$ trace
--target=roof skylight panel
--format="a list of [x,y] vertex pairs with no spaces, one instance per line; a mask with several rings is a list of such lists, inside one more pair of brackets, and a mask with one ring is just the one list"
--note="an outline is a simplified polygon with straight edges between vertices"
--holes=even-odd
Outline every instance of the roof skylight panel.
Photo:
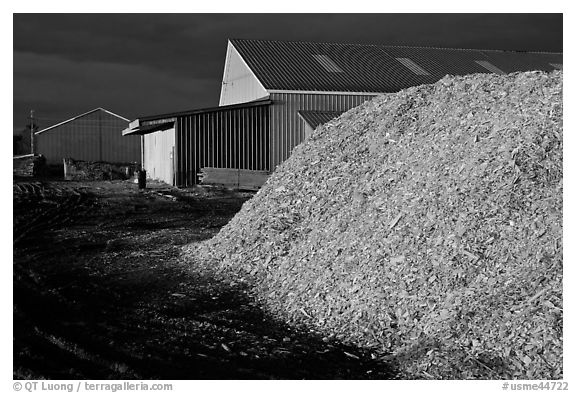
[[409,58],[396,58],[397,62],[398,61],[417,75],[430,75],[430,73],[428,72],[413,61]]
[[344,72],[341,68],[332,61],[328,56],[324,55],[313,55],[313,56],[320,65],[329,72],[339,73]]
[[487,61],[481,60],[475,60],[475,62],[489,71],[494,73],[502,75],[506,74],[506,72],[505,72],[494,65]]

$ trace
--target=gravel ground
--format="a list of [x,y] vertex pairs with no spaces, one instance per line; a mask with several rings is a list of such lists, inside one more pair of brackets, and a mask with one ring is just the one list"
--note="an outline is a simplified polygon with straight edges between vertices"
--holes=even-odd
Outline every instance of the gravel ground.
[[97,182],[22,181],[14,182],[14,378],[21,379],[387,379],[395,376],[394,367],[371,353],[309,331],[295,329],[267,314],[255,303],[244,285],[217,279],[206,271],[192,268],[180,260],[182,245],[211,238],[236,213],[251,194],[201,189],[179,190],[153,183],[143,192],[134,183],[119,181]]

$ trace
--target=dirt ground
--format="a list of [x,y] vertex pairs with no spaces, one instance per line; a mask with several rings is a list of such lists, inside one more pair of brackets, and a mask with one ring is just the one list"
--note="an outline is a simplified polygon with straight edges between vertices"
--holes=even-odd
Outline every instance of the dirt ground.
[[251,194],[198,188],[181,190],[155,183],[142,190],[129,181],[79,182],[15,180],[13,186],[13,224],[14,240],[13,251],[14,331],[13,374],[16,379],[371,379],[389,379],[394,377],[395,369],[372,354],[305,331],[296,330],[264,313],[250,297],[248,289],[216,281],[207,273],[185,264],[179,258],[182,245],[210,238],[236,213]]

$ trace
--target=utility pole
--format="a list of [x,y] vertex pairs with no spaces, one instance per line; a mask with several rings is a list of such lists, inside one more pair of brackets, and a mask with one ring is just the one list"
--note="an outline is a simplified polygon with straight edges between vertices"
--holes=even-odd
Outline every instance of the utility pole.
[[31,154],[34,155],[35,153],[34,134],[34,110],[31,110],[30,113],[30,138]]

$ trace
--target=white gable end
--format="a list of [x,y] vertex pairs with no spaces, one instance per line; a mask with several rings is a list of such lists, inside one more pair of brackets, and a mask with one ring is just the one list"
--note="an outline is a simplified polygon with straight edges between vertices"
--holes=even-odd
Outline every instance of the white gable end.
[[223,78],[219,105],[221,106],[249,102],[269,96],[270,95],[246,64],[232,44],[228,42],[227,52]]

